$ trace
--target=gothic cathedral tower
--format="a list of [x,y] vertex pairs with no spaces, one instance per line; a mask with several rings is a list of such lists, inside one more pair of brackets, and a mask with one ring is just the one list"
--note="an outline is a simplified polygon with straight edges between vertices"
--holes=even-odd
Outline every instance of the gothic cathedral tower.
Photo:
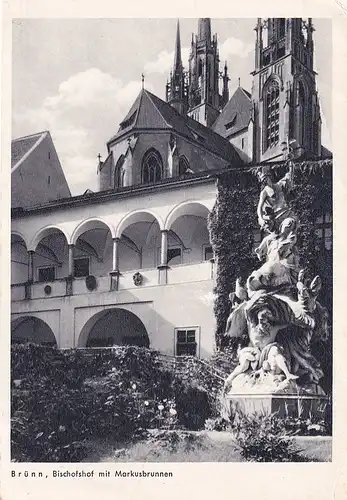
[[227,69],[225,67],[225,78],[223,77],[224,84],[222,97],[219,94],[219,60],[217,36],[211,37],[211,22],[209,18],[204,18],[198,20],[198,35],[192,37],[191,48],[189,59],[189,87],[188,102],[189,104],[188,115],[210,128],[218,116],[221,108],[225,105],[228,100],[228,91],[227,87],[228,83]]
[[269,18],[265,20],[259,18],[256,25],[255,68],[253,75],[252,96],[255,126],[254,147],[255,154],[253,160],[257,162],[277,160],[281,158],[287,141],[292,141],[292,147],[295,157],[305,156],[316,157],[321,156],[321,122],[318,95],[316,89],[316,74],[313,69],[313,59],[314,51],[312,18],[305,21],[301,18]]
[[173,69],[170,75],[170,80],[166,86],[166,101],[182,115],[186,115],[188,108],[188,93],[183,65],[182,62],[181,49],[180,30],[179,21],[177,21],[177,26],[175,50],[174,63]]

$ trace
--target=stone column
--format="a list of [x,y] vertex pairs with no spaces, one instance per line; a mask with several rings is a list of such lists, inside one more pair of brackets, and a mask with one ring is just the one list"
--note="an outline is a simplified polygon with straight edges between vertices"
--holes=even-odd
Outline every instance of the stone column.
[[162,230],[161,233],[161,259],[160,266],[167,266],[167,260],[168,240],[168,230]]
[[29,283],[33,283],[34,279],[34,259],[33,261],[34,254],[35,252],[31,250],[29,251],[28,252],[28,281]]
[[73,293],[73,289],[74,269],[74,245],[69,243],[68,248],[68,275],[66,279],[66,295],[72,295]]
[[74,246],[73,244],[69,244],[68,247],[68,276],[73,278],[74,274]]
[[31,250],[29,251],[28,252],[28,280],[26,284],[25,285],[25,298],[30,300],[32,295],[31,291],[32,292],[31,288],[34,280],[34,261],[33,257],[35,252]]
[[118,238],[112,238],[113,243],[112,264],[112,270],[110,273],[111,280],[110,281],[110,291],[117,291],[119,287],[119,278],[120,274],[119,267],[119,248],[120,238],[116,237]]
[[161,233],[161,252],[160,265],[158,266],[159,274],[159,284],[167,284],[167,271],[168,267],[167,262],[168,238],[168,230],[162,230]]

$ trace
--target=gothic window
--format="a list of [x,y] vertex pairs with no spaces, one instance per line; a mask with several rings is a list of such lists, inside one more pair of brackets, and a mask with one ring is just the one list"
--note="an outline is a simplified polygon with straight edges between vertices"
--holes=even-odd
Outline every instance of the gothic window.
[[121,155],[118,160],[115,168],[114,175],[114,186],[115,188],[124,186],[124,176],[125,172],[123,167],[124,161],[125,160],[124,155]]
[[179,176],[181,176],[188,172],[189,168],[189,163],[185,156],[181,156],[179,159]]
[[201,59],[199,59],[198,66],[198,75],[199,77],[202,76],[203,68],[203,64]]
[[162,173],[163,169],[161,157],[159,153],[156,150],[152,149],[145,154],[142,165],[142,179],[143,183],[154,183],[160,181],[162,178]]
[[304,137],[305,131],[305,92],[303,83],[300,80],[298,83],[297,81],[296,92],[297,117],[298,129],[298,138],[302,145],[305,143]]
[[279,21],[279,38],[281,38],[285,36],[285,18],[280,18]]
[[119,175],[119,187],[124,187],[125,185],[125,169],[123,168],[121,168]]
[[264,103],[265,107],[266,149],[273,147],[279,142],[279,86],[278,81],[274,80],[267,86],[265,97],[265,101]]

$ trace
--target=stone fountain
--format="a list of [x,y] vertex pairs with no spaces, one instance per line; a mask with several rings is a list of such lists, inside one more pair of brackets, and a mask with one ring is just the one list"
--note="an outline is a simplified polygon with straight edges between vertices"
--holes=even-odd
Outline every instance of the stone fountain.
[[260,194],[257,210],[258,221],[264,237],[256,250],[261,266],[252,272],[244,284],[239,278],[236,283],[235,292],[229,296],[232,304],[224,335],[239,339],[238,358],[239,363],[226,380],[223,393],[228,413],[236,415],[239,410],[248,413],[261,412],[272,413],[276,412],[283,417],[289,416],[307,418],[313,415],[320,417],[324,414],[327,398],[319,383],[324,374],[318,361],[313,355],[310,348],[313,342],[326,340],[328,335],[328,312],[317,300],[322,284],[319,276],[309,279],[305,270],[301,268],[297,251],[297,239],[296,232],[299,220],[287,202],[287,193],[293,189],[293,163],[288,161],[288,170],[285,176],[277,182],[273,180],[271,167],[263,167],[258,175],[263,187]]

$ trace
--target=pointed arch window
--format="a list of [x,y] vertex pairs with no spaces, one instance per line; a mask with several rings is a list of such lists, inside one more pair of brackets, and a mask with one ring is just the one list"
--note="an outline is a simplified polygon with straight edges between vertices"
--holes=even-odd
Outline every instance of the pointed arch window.
[[280,18],[279,21],[279,38],[283,38],[285,35],[285,25],[286,21],[285,18]]
[[123,167],[125,159],[124,155],[121,155],[117,161],[114,173],[114,188],[120,187],[124,187],[124,183],[125,171]]
[[298,134],[298,138],[302,145],[305,143],[305,91],[304,86],[302,81],[298,81],[296,87],[296,96],[297,116]]
[[142,183],[153,183],[157,182],[161,180],[163,175],[163,169],[162,160],[159,152],[154,149],[150,149],[145,155],[143,159],[142,166]]
[[265,115],[266,149],[273,147],[279,142],[279,85],[277,80],[272,80],[266,89],[265,96]]
[[179,159],[179,176],[181,176],[190,171],[189,163],[186,157],[185,156],[181,156]]

